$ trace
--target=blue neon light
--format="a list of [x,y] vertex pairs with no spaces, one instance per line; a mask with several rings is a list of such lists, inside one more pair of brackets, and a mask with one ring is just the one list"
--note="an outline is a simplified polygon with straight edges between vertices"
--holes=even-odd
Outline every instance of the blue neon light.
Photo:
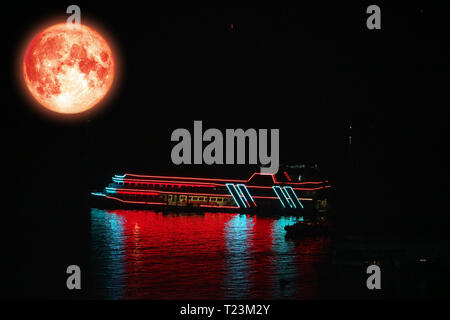
[[295,191],[292,187],[288,186],[290,187],[285,187],[287,193],[289,193],[292,200],[294,200],[297,204],[299,206],[303,209],[305,208],[299,199]]
[[118,178],[114,177],[111,179],[115,182],[123,183],[123,178]]
[[243,193],[242,190],[244,190],[244,191],[250,200],[256,207],[256,204],[250,193],[245,185],[241,184],[238,184],[238,188],[242,191],[240,192]]
[[244,208],[247,208],[247,204],[246,203],[248,199],[245,196],[240,188],[236,188],[236,186],[233,187],[236,189],[239,196],[242,201],[243,205],[244,203]]
[[290,197],[289,196],[287,192],[284,188],[280,188],[281,191],[285,199],[291,208],[296,208],[295,204],[294,203]]
[[91,195],[96,196],[106,196],[102,193],[98,192],[91,192]]
[[274,186],[272,187],[274,191],[281,203],[283,207],[283,208],[287,208],[286,207],[283,200],[282,199],[279,194],[277,189],[281,189],[280,190],[282,189],[278,186]]
[[116,188],[106,187],[105,189],[107,193],[109,193],[113,194],[117,193],[117,192]]
[[[245,209],[246,207],[245,203],[243,203],[241,198],[240,198],[239,194],[236,189],[236,187],[232,184],[227,183],[226,186],[229,192],[232,196],[236,204],[240,209],[241,207],[241,202],[244,206]],[[234,193],[239,197],[240,203],[237,199]]]

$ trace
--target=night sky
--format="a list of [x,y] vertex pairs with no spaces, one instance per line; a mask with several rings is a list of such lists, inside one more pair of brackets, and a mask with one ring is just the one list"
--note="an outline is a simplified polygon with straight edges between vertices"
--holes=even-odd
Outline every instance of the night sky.
[[[26,268],[30,267],[57,282],[59,264],[83,258],[89,246],[86,201],[91,188],[104,186],[110,176],[117,173],[181,174],[210,177],[247,177],[253,169],[245,166],[174,166],[170,159],[172,130],[186,128],[193,132],[193,120],[202,120],[204,128],[280,128],[280,162],[316,162],[334,187],[334,206],[350,228],[382,233],[387,230],[396,236],[422,241],[448,237],[449,120],[448,101],[450,66],[450,22],[448,10],[420,3],[382,7],[382,29],[371,31],[366,28],[367,4],[303,5],[297,8],[244,9],[240,8],[215,9],[142,7],[143,3],[113,2],[108,4],[80,3],[83,19],[94,22],[112,42],[120,69],[119,77],[102,111],[83,120],[68,122],[54,120],[35,110],[17,79],[22,80],[17,64],[24,42],[33,30],[49,21],[66,21],[65,5],[38,3],[12,6],[2,10],[4,60],[2,95],[3,178],[7,187],[2,214],[7,260],[3,265],[10,275],[6,294],[33,297],[42,289],[43,281],[29,275]],[[48,283],[42,297],[53,297],[61,288]],[[353,163],[348,162],[348,137],[352,125]]]

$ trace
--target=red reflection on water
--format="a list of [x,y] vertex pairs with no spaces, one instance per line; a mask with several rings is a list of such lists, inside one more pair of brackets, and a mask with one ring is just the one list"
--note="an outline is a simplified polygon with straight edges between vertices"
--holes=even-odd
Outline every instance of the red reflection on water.
[[[326,261],[327,257],[324,253],[330,252],[331,238],[327,236],[326,237],[306,238],[296,244],[295,250],[296,254],[295,257],[299,282],[302,289],[297,291],[296,296],[297,299],[313,299],[319,295],[318,288],[319,290],[319,272],[320,264]],[[307,278],[307,282],[303,280]]]
[[211,290],[212,287],[220,288],[222,284],[222,275],[224,271],[224,256],[225,244],[223,235],[225,223],[232,218],[233,214],[223,214],[185,215],[155,213],[150,211],[133,212],[117,210],[113,213],[123,217],[124,221],[123,230],[125,249],[125,270],[126,276],[124,298],[131,299],[167,299],[175,296],[179,299],[199,299],[203,298],[218,299],[223,299],[222,290]]
[[132,299],[249,299],[311,298],[315,296],[317,279],[315,264],[323,260],[327,243],[316,239],[293,242],[285,239],[284,225],[295,223],[295,218],[290,217],[271,218],[225,213],[185,214],[164,214],[151,211],[138,211],[116,210],[112,211],[92,210],[94,240],[97,264],[103,267],[97,277],[104,279],[105,293],[117,298]]
[[269,299],[273,298],[273,285],[274,281],[273,276],[275,267],[273,253],[273,239],[272,235],[273,221],[272,219],[266,219],[255,217],[255,222],[253,226],[254,236],[253,241],[253,245],[250,250],[253,261],[258,261],[256,269],[250,274],[251,280],[251,285],[252,299]]

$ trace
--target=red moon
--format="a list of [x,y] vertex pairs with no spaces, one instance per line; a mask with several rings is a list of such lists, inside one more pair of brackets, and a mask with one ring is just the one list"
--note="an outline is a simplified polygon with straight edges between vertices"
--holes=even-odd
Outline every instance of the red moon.
[[114,62],[112,52],[108,44],[102,36],[94,30],[84,25],[61,23],[49,27],[35,36],[27,48],[23,63],[23,75],[27,88],[35,99],[46,108],[54,112],[64,114],[78,114],[90,109],[100,102],[110,89],[114,78]]

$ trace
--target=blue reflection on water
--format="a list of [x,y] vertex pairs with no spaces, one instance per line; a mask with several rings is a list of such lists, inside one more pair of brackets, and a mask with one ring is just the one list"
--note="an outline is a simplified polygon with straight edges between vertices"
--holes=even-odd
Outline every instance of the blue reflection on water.
[[225,276],[225,297],[228,299],[247,299],[250,291],[250,279],[249,274],[250,270],[249,261],[251,258],[249,248],[253,234],[252,229],[254,224],[253,221],[253,217],[239,214],[226,223],[225,228],[226,252],[226,268],[227,272]]
[[113,213],[109,213],[105,210],[91,209],[91,227],[93,255],[93,264],[96,276],[94,280],[95,287],[100,289],[106,293],[106,298],[114,300],[123,298],[123,292],[125,287],[124,280],[125,277],[124,262],[125,253],[124,248],[124,234],[123,236],[124,223],[123,218]]

